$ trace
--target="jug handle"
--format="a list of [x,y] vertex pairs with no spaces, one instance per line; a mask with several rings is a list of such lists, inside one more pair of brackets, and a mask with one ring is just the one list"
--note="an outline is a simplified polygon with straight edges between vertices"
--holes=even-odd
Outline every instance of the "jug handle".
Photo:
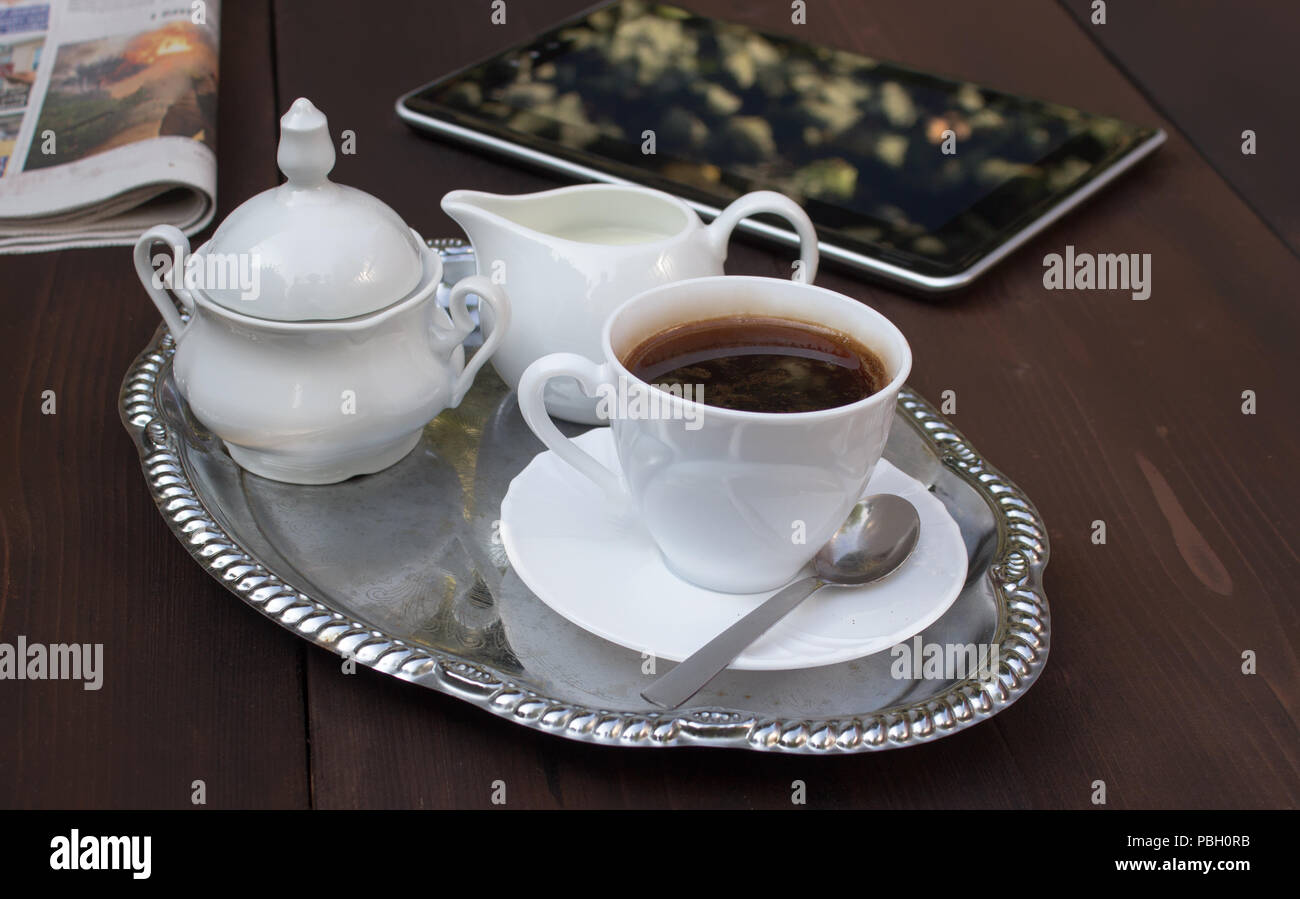
[[509,301],[504,291],[485,276],[473,275],[460,280],[451,289],[448,306],[452,321],[452,329],[437,336],[439,341],[452,346],[461,344],[475,328],[466,304],[468,294],[478,295],[481,308],[484,303],[492,310],[494,321],[490,334],[485,331],[485,340],[459,375],[454,386],[450,404],[452,408],[458,406],[472,385],[477,372],[490,358],[504,339],[510,324],[510,308]]
[[721,261],[725,261],[728,243],[735,227],[744,219],[756,214],[767,213],[775,214],[789,221],[799,238],[800,256],[798,268],[793,275],[793,280],[811,284],[815,278],[819,262],[818,241],[814,225],[804,210],[795,202],[782,194],[772,191],[755,191],[738,198],[725,208],[705,229],[710,242]]
[[[189,324],[182,318],[170,294],[158,281],[160,274],[154,269],[150,254],[155,242],[162,242],[167,244],[172,254],[173,264],[172,275],[175,282],[177,275],[175,262],[179,259],[183,265],[190,252],[189,241],[179,229],[170,225],[158,225],[144,232],[136,243],[134,253],[135,269],[140,280],[160,313],[175,341],[179,342]],[[188,315],[193,315],[194,307],[193,300],[188,291],[181,287],[174,287],[173,291]]]

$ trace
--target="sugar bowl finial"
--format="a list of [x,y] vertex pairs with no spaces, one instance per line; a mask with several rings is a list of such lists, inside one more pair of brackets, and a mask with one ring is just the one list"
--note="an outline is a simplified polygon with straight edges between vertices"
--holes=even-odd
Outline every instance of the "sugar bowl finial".
[[334,166],[336,158],[325,115],[306,98],[298,98],[281,120],[281,136],[277,153],[277,164],[292,186],[308,188],[327,182],[327,176]]

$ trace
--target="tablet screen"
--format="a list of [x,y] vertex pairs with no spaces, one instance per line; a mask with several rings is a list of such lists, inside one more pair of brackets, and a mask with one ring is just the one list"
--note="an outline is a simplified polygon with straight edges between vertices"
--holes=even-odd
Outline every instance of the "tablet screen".
[[1121,121],[907,69],[870,58],[699,16],[676,7],[624,0],[557,27],[535,40],[429,86],[407,100],[412,109],[606,172],[719,207],[749,190],[770,188],[801,202],[826,239],[928,274],[942,275],[964,270],[1156,132]]

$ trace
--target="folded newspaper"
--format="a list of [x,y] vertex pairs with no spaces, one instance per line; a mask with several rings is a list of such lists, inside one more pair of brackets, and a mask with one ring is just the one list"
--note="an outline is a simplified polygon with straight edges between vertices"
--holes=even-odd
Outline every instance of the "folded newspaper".
[[219,0],[0,0],[0,253],[31,252],[69,247],[131,244],[151,225],[171,223],[192,236],[213,218],[216,190],[216,131]]

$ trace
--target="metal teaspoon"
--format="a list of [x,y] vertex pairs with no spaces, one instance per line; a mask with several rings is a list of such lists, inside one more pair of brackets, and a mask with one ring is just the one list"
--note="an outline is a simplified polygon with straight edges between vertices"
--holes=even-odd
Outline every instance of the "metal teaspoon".
[[822,586],[858,586],[883,578],[899,567],[910,555],[917,544],[920,528],[919,514],[908,500],[892,494],[875,494],[858,502],[843,525],[813,559],[815,574],[788,585],[652,683],[641,695],[644,699],[663,708],[676,708],[691,698],[749,646]]

